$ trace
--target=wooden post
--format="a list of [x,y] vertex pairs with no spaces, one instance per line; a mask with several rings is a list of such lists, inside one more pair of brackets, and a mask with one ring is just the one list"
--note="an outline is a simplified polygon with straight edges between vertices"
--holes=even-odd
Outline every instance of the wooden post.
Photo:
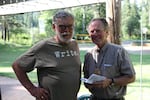
[[110,26],[110,34],[108,38],[108,41],[116,44],[120,44],[120,24],[121,26],[120,22],[121,8],[121,0],[106,0],[106,17],[108,22]]

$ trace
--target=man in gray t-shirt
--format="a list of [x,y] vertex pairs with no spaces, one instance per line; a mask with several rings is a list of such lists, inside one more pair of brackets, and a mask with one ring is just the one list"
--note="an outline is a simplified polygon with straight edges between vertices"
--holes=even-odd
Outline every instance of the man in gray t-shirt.
[[124,100],[124,95],[126,95],[126,88],[128,84],[134,82],[135,80],[135,71],[133,66],[131,62],[128,54],[126,50],[122,47],[118,45],[110,43],[107,42],[108,30],[108,24],[104,18],[95,18],[90,22],[88,27],[88,31],[93,43],[97,45],[90,51],[85,55],[84,65],[83,68],[84,76],[85,78],[89,78],[92,74],[95,74],[100,75],[105,77],[105,79],[101,81],[97,81],[91,84],[89,84],[85,83],[86,88],[90,89],[89,90],[92,94],[91,100]]
[[[26,52],[16,59],[12,66],[19,80],[22,84],[31,94],[33,96],[38,100],[77,100],[77,94],[79,90],[80,86],[81,68],[81,64],[78,45],[76,41],[72,39],[73,34],[73,30],[74,18],[70,13],[63,11],[59,11],[61,12],[56,13],[54,17],[53,18],[53,28],[56,33],[54,37],[50,39],[46,39],[39,42],[32,47]],[[27,72],[31,72],[33,69],[37,68],[37,73],[39,86],[37,87],[30,81],[27,75]]]

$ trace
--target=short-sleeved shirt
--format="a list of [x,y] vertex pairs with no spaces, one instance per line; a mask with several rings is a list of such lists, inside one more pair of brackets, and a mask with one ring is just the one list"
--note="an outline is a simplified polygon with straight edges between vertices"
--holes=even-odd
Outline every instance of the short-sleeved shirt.
[[[107,77],[108,78],[116,78],[120,76],[127,75],[135,76],[135,71],[132,64],[130,59],[128,53],[122,46],[108,43],[107,42],[101,50],[100,50],[96,47],[95,47],[90,51],[86,53],[84,63],[83,69],[84,73],[84,77],[87,78],[92,74],[93,74],[96,68],[98,68],[100,70],[100,74]],[[118,98],[124,96],[126,93],[126,87],[128,86],[122,86],[112,85],[112,86],[105,88],[94,88],[91,90],[90,91],[92,94],[99,98],[107,98],[105,99],[112,98]]]
[[39,86],[44,88],[48,90],[50,94],[49,99],[50,100],[76,100],[80,85],[81,69],[81,64],[79,55],[79,49],[76,41],[72,40],[69,44],[64,45],[56,43],[54,40],[55,39],[47,39],[38,43],[30,49],[25,53],[18,58],[17,61],[24,71],[29,72],[33,70],[35,68],[37,68],[37,74],[38,78]]

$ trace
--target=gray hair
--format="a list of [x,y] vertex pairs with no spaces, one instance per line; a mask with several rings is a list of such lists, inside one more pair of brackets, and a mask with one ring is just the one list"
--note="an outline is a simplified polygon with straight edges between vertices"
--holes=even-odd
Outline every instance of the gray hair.
[[87,28],[87,30],[89,26],[92,22],[97,21],[103,22],[102,23],[103,25],[105,30],[109,30],[109,25],[105,18],[95,18],[91,20],[88,25]]
[[62,11],[58,11],[53,17],[53,24],[57,22],[57,18],[58,20],[59,18],[61,19],[65,18],[70,17],[74,20],[74,17],[71,13],[61,10]]

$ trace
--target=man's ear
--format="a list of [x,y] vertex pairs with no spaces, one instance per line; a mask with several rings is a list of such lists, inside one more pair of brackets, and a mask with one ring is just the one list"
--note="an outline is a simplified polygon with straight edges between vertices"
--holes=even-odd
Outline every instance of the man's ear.
[[106,33],[108,37],[109,34],[109,31],[107,29]]
[[55,24],[52,24],[52,27],[55,31]]

